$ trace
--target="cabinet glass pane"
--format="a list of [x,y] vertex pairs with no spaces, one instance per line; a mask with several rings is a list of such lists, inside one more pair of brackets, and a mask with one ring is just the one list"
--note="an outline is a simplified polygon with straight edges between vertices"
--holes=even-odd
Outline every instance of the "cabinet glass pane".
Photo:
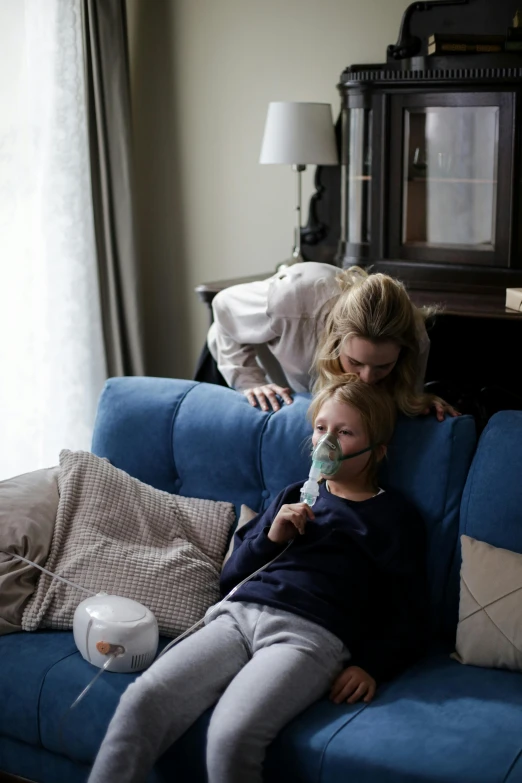
[[342,238],[350,243],[362,244],[370,242],[371,171],[372,167],[371,154],[372,114],[371,110],[362,108],[347,109],[343,117],[343,130],[344,134],[342,186],[344,190],[342,197],[341,215],[342,223],[341,228]]
[[495,245],[499,117],[499,108],[495,106],[477,106],[473,107],[434,107],[406,110],[403,164],[403,210],[402,243],[492,251]]

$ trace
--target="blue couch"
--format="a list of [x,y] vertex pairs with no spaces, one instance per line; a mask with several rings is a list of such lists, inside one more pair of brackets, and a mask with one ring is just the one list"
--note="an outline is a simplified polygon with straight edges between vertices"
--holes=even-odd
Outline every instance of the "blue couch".
[[[428,566],[434,639],[429,655],[397,679],[382,686],[372,705],[336,706],[325,699],[302,714],[283,731],[268,751],[265,779],[273,783],[367,783],[517,783],[522,780],[522,677],[519,673],[462,666],[451,659],[458,608],[459,574],[459,532],[522,553],[522,412],[502,412],[491,420],[476,449],[474,421],[467,416],[438,423],[433,417],[400,421],[380,483],[400,490],[414,502],[424,516],[429,538]],[[252,408],[241,395],[221,387],[179,380],[128,378],[109,381],[100,400],[92,450],[147,483],[172,493],[244,503],[257,510],[264,508],[282,487],[306,476],[309,467],[307,397],[298,395],[293,405],[271,414]],[[93,669],[77,653],[71,633],[46,631],[0,637],[0,769],[42,783],[79,783],[84,780],[122,692],[134,675],[104,674],[77,709],[68,713],[69,705],[93,676]],[[208,715],[203,716],[158,763],[149,781],[186,783],[204,781],[203,748]]]

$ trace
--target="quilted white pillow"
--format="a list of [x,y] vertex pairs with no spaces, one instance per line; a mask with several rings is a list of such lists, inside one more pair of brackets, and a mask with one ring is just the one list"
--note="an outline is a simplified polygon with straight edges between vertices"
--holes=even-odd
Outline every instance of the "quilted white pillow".
[[464,535],[461,537],[462,555],[460,602],[455,658],[463,663],[484,667],[503,668],[522,671],[522,554],[499,548]]
[[[58,486],[60,496],[55,527],[46,568],[94,592],[104,591],[140,601],[155,614],[161,634],[176,636],[203,616],[208,607],[219,600],[219,577],[230,529],[235,519],[234,506],[229,503],[182,497],[154,489],[90,453],[64,451],[60,455]],[[86,597],[84,593],[42,573],[36,590],[26,606],[22,620],[23,630],[32,631],[40,628],[71,629],[75,607]]]

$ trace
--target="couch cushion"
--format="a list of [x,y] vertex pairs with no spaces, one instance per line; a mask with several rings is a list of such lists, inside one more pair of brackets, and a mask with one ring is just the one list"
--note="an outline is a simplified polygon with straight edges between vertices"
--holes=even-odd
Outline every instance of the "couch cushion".
[[[243,504],[259,511],[269,500],[270,492],[265,483],[261,455],[264,432],[271,419],[278,419],[280,414],[264,413],[258,408],[253,408],[243,395],[224,387],[200,384],[186,395],[180,405],[173,430],[173,456],[180,479],[179,494],[231,501],[238,507]],[[294,422],[296,430],[303,432],[307,427],[302,408],[294,403],[288,410],[295,408]],[[294,439],[286,447],[291,450]]]
[[522,411],[503,411],[494,415],[483,432],[467,480],[462,500],[460,533],[488,543],[494,546],[522,553]]
[[453,634],[456,624],[456,606],[446,602],[446,587],[457,542],[460,504],[463,490],[476,443],[475,421],[469,416],[453,418],[448,417],[439,423],[433,415],[414,419],[400,418],[382,470],[382,484],[397,489],[410,499],[421,513],[427,527],[427,570],[435,630],[443,629]]
[[[41,742],[44,748],[83,763],[92,762],[123,691],[138,675],[109,672],[103,674],[94,685],[92,689],[73,710],[69,711],[70,706],[99,670],[87,663],[77,651],[75,655],[60,659],[47,673],[41,689],[39,705],[39,718]],[[55,636],[72,638],[71,632],[53,632]]]
[[[482,434],[466,482],[461,502],[459,536],[463,534],[494,546],[522,554],[522,411],[503,411],[493,415]],[[461,555],[459,538],[457,544],[448,589],[448,601],[455,626],[458,618]]]
[[177,411],[184,397],[198,384],[184,380],[143,377],[114,378],[107,381],[99,401],[93,435],[92,452],[108,459],[111,463],[147,484],[175,494],[179,485],[179,480],[172,452],[172,433]]
[[260,452],[260,462],[264,485],[269,493],[265,507],[270,503],[283,488],[307,477],[310,469],[311,461],[311,443],[312,427],[307,418],[307,412],[311,399],[311,395],[305,394],[294,395],[294,403],[290,406],[283,405],[279,412],[269,416],[263,435]]
[[[2,771],[17,776],[16,783],[25,783],[25,781],[38,781],[38,783],[87,783],[91,765],[81,765],[60,755],[51,753],[38,746],[31,745],[0,735],[0,767]],[[14,779],[9,778],[7,783],[15,783]],[[5,780],[0,773],[0,780],[5,783]]]
[[[38,631],[33,633],[10,634],[0,639],[1,678],[0,683],[0,769],[43,783],[85,783],[88,774],[86,765],[91,764],[124,689],[135,679],[136,675],[111,673],[106,673],[94,684],[93,688],[73,711],[69,710],[71,704],[99,670],[84,661],[75,645],[72,632]],[[166,783],[171,777],[165,772],[166,755],[162,773],[154,770],[149,779],[151,783]],[[190,743],[204,731],[208,720],[208,715],[195,730],[186,734]],[[180,783],[196,783],[187,773],[186,779],[180,779]],[[183,749],[182,745],[173,749],[179,756]],[[160,638],[160,648],[169,640]],[[204,733],[198,741],[202,748]]]
[[[522,748],[522,677],[517,673],[460,666],[445,653],[433,656],[382,688],[372,705],[334,705],[325,699],[307,710],[284,729],[269,750],[266,779],[274,783],[308,783],[356,781],[360,783],[429,783],[492,783],[502,781]],[[97,681],[93,689],[72,712],[67,712],[70,705],[96,671],[77,654],[64,655],[73,643],[69,633],[39,632],[30,637],[49,641],[50,635],[55,641],[56,660],[42,677],[39,710],[40,737],[43,747],[85,764],[92,761],[123,689],[134,679],[134,675],[107,673]],[[205,736],[209,716],[207,712],[160,761],[156,773],[175,769],[180,783],[202,780]]]
[[522,783],[522,753],[514,763],[508,774],[501,783]]
[[37,746],[40,741],[40,726],[38,714],[40,694],[44,681],[52,669],[69,656],[79,656],[71,633],[39,632],[34,634],[23,633],[7,635],[0,639],[0,656],[1,666],[0,689],[0,734]]
[[[122,693],[137,675],[131,674],[105,673],[101,676],[79,704],[71,711],[70,706],[79,694],[90,682],[98,670],[86,662],[77,651],[64,657],[63,649],[75,648],[71,632],[39,631],[18,637],[54,641],[56,655],[54,665],[49,665],[41,680],[39,698],[33,705],[38,720],[40,741],[44,750],[80,764],[82,769],[93,762]],[[207,711],[186,734],[160,760],[148,778],[148,783],[166,783],[172,780],[172,772],[175,768],[177,783],[204,783],[206,779],[204,756],[206,733],[211,711]],[[169,641],[164,638],[160,638],[160,650]],[[12,719],[18,721],[17,712],[13,711]],[[21,669],[16,676],[24,675]],[[20,728],[24,725],[21,715]]]
[[362,783],[501,783],[522,750],[522,678],[518,673],[462,666],[442,653],[432,657],[381,689],[373,703],[363,707],[336,706],[324,701],[306,711],[283,731],[274,743],[270,757],[271,783],[297,782],[304,783],[356,781]]

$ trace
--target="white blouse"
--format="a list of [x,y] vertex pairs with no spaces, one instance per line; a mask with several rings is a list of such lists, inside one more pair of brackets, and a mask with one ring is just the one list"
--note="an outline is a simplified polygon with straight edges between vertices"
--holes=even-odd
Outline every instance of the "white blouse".
[[[288,385],[296,392],[310,392],[311,382],[310,374],[317,344],[327,316],[341,291],[336,279],[339,269],[329,264],[307,262],[296,264],[264,280],[230,287],[218,293],[212,301],[214,320],[207,337],[208,347],[228,385],[240,391],[273,382]],[[421,352],[419,367],[419,388],[421,391],[429,352],[429,340],[423,323],[418,327]]]

